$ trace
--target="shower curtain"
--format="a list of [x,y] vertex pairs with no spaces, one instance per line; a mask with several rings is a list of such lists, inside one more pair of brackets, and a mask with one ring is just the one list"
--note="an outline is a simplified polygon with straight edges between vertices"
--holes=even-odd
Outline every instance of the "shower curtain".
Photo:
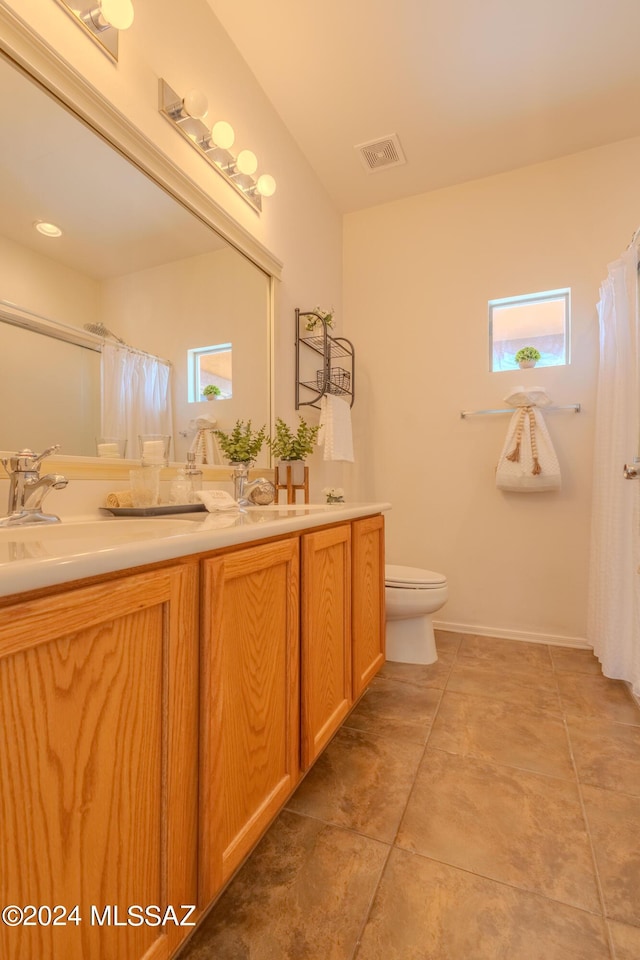
[[142,434],[172,434],[172,416],[170,382],[171,367],[166,361],[113,344],[105,343],[102,349],[102,432],[105,437],[127,438],[126,457],[140,459],[138,436]]
[[623,479],[623,465],[638,455],[639,433],[638,345],[637,340],[638,279],[637,272],[639,242],[637,234],[627,251],[608,267],[608,275],[601,287],[598,308],[600,332],[600,353],[596,421],[587,637],[601,663],[605,676],[628,681],[636,695],[640,695],[640,498],[640,481]]

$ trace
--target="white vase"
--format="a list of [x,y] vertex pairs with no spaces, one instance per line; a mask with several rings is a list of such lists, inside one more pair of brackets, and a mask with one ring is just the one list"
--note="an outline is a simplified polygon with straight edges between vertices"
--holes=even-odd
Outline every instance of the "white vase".
[[537,361],[533,360],[522,360],[518,362],[521,369],[535,367]]
[[298,486],[304,484],[304,476],[305,462],[302,460],[279,460],[277,466],[277,483],[280,485],[287,485],[287,468],[291,467],[291,480],[292,484]]

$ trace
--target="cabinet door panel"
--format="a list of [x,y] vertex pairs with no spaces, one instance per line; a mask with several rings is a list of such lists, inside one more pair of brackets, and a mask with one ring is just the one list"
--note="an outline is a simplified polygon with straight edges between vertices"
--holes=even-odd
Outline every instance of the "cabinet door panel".
[[[195,903],[196,887],[197,633],[197,566],[191,565],[119,580],[5,608],[0,614],[0,901],[5,904],[79,907],[80,924],[0,928],[0,955],[6,960],[115,960],[168,957],[182,937],[179,927],[115,926],[115,916],[126,919],[128,905]],[[110,924],[92,923],[92,906],[101,916],[106,905],[115,905]]]
[[352,702],[351,687],[351,622],[350,601],[351,583],[350,524],[303,535],[302,660],[302,767],[307,769],[323,749],[349,711]]
[[378,672],[385,660],[385,595],[384,572],[384,520],[382,515],[354,521],[352,528],[353,574],[352,587],[352,628],[353,696],[355,700],[362,694],[374,675]]
[[299,775],[299,679],[298,624],[299,547],[297,538],[238,551],[203,562],[205,601],[203,608],[201,792],[201,904],[209,902],[241,862],[292,791]]

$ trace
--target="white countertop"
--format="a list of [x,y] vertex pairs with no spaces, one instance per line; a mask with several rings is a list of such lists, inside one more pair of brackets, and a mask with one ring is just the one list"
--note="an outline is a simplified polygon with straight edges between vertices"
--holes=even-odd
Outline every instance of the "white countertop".
[[366,503],[277,505],[249,508],[242,512],[192,513],[153,518],[80,518],[50,525],[36,525],[20,528],[0,528],[0,597],[93,576],[190,555],[380,513],[391,508],[389,503]]

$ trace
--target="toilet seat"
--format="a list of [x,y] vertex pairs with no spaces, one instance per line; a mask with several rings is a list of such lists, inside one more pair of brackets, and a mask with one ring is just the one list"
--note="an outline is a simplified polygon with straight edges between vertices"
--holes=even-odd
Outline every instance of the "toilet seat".
[[446,584],[446,577],[438,572],[418,568],[399,565],[386,565],[385,570],[385,585],[390,588],[413,589],[425,590],[439,588]]

